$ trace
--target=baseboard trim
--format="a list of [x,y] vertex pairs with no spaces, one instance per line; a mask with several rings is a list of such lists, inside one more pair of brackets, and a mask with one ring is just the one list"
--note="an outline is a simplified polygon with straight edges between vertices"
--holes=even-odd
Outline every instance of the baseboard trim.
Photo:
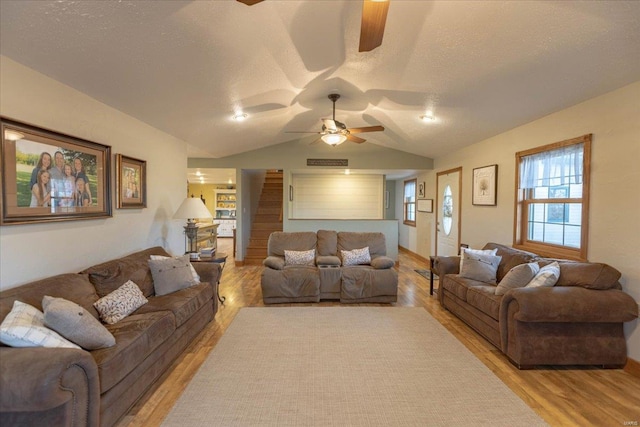
[[429,259],[422,256],[414,252],[410,251],[410,250],[399,245],[398,248],[399,252],[402,252],[408,256],[409,256],[421,262],[426,264],[428,267],[429,263]]
[[631,358],[627,358],[627,362],[624,368],[624,371],[636,377],[640,378],[640,362],[637,361]]
[[244,261],[242,260],[236,260],[234,261],[235,265],[239,267],[244,266]]

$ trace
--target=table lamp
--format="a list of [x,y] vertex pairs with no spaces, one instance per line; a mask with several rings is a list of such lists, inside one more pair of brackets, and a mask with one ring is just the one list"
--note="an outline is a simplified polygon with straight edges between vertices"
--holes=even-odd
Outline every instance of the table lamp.
[[184,227],[186,239],[185,244],[186,248],[185,253],[189,253],[190,257],[197,258],[197,240],[198,228],[195,222],[196,218],[214,218],[211,214],[200,198],[187,197],[182,203],[172,218],[177,219],[187,219],[187,223]]

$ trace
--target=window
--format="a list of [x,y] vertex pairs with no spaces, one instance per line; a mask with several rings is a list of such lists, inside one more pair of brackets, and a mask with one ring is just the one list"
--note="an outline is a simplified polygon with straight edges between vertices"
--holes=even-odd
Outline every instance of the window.
[[403,223],[407,225],[416,226],[416,189],[417,179],[413,179],[404,182],[404,196],[403,200],[404,208],[404,214]]
[[545,256],[582,260],[586,260],[587,255],[589,189],[589,177],[591,134],[580,137],[516,153],[517,177],[516,217],[514,246]]

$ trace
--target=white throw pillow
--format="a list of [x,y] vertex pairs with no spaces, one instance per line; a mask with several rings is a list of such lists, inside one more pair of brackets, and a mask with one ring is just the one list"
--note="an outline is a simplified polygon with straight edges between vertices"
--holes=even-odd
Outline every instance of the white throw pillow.
[[504,295],[508,290],[516,288],[525,287],[535,276],[539,272],[540,268],[538,264],[534,262],[517,265],[512,268],[504,277],[497,286],[495,293],[497,295]]
[[284,250],[285,260],[285,265],[315,265],[315,249],[304,251],[300,251]]
[[186,254],[181,257],[158,259],[160,260],[149,260],[148,263],[152,274],[154,289],[156,296],[166,295],[199,284],[195,282],[190,269],[192,266],[189,260],[189,254]]
[[129,279],[127,282],[109,294],[95,302],[94,306],[100,315],[101,320],[108,324],[114,324],[123,319],[148,302],[138,285]]
[[481,255],[479,254],[492,255],[496,255],[497,253],[497,248],[495,249],[480,250],[461,247],[460,250],[460,262],[459,271],[462,271],[463,266],[465,257],[465,252],[468,252],[470,254],[474,254]]
[[54,331],[46,327],[44,323],[44,314],[36,308],[28,304],[15,300],[12,309],[0,325],[0,342],[12,347],[60,347],[81,349],[80,347],[66,339]]
[[560,267],[558,262],[556,261],[543,267],[542,267],[532,280],[525,287],[553,287],[557,282],[560,276]]
[[[192,264],[190,264],[190,268],[193,279],[196,283],[200,283],[200,278]],[[171,258],[166,256],[158,255],[151,255],[150,258],[152,260],[161,260]],[[180,258],[178,257],[173,257],[176,258]]]
[[479,253],[475,253],[468,249],[464,249],[463,254],[465,261],[459,275],[462,277],[487,283],[496,283],[496,277],[497,269],[501,260],[501,256]]
[[357,265],[366,265],[371,263],[371,258],[369,250],[369,247],[363,247],[365,248],[351,250],[349,251],[341,250],[342,262],[344,266]]

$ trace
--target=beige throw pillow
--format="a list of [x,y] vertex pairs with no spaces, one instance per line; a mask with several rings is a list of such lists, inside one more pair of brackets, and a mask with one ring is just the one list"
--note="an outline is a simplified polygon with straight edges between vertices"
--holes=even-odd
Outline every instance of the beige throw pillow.
[[487,283],[496,283],[496,275],[498,266],[501,260],[500,256],[478,253],[468,249],[464,249],[464,263],[459,275],[462,277]]
[[141,290],[133,281],[129,280],[127,282],[114,291],[97,301],[93,304],[100,315],[101,320],[108,324],[114,324],[123,319],[148,302]]
[[80,347],[66,339],[54,331],[46,327],[44,323],[44,314],[36,308],[20,301],[15,300],[12,309],[0,325],[0,342],[11,347],[59,347],[80,349]]
[[[193,279],[196,283],[200,283],[200,278],[192,264],[190,263],[189,265]],[[151,255],[150,258],[152,260],[157,260],[168,259],[171,257],[168,257],[160,255]],[[177,258],[181,258],[179,257],[174,257]]]
[[554,262],[543,267],[539,271],[535,276],[525,287],[553,287],[557,282],[560,276],[560,267],[558,262],[554,260]]
[[115,338],[102,324],[85,309],[74,302],[61,298],[57,298],[49,296],[44,296],[42,303],[44,311],[44,322],[46,326],[54,330],[67,339],[88,350],[93,350],[108,347],[115,345]]
[[155,294],[158,296],[166,295],[197,284],[191,272],[191,265],[188,254],[181,257],[161,259],[162,260],[152,260],[148,261],[153,278]]
[[315,249],[304,251],[300,251],[284,250],[285,260],[285,265],[315,265]]
[[460,250],[460,262],[459,271],[463,271],[462,270],[464,263],[465,255],[465,251],[470,254],[475,254],[496,255],[497,253],[497,248],[495,249],[480,250],[461,247]]
[[533,262],[534,263],[527,263],[518,265],[512,268],[504,277],[497,286],[495,293],[497,295],[504,295],[508,290],[516,288],[525,287],[535,276],[538,272],[540,268],[537,263]]

